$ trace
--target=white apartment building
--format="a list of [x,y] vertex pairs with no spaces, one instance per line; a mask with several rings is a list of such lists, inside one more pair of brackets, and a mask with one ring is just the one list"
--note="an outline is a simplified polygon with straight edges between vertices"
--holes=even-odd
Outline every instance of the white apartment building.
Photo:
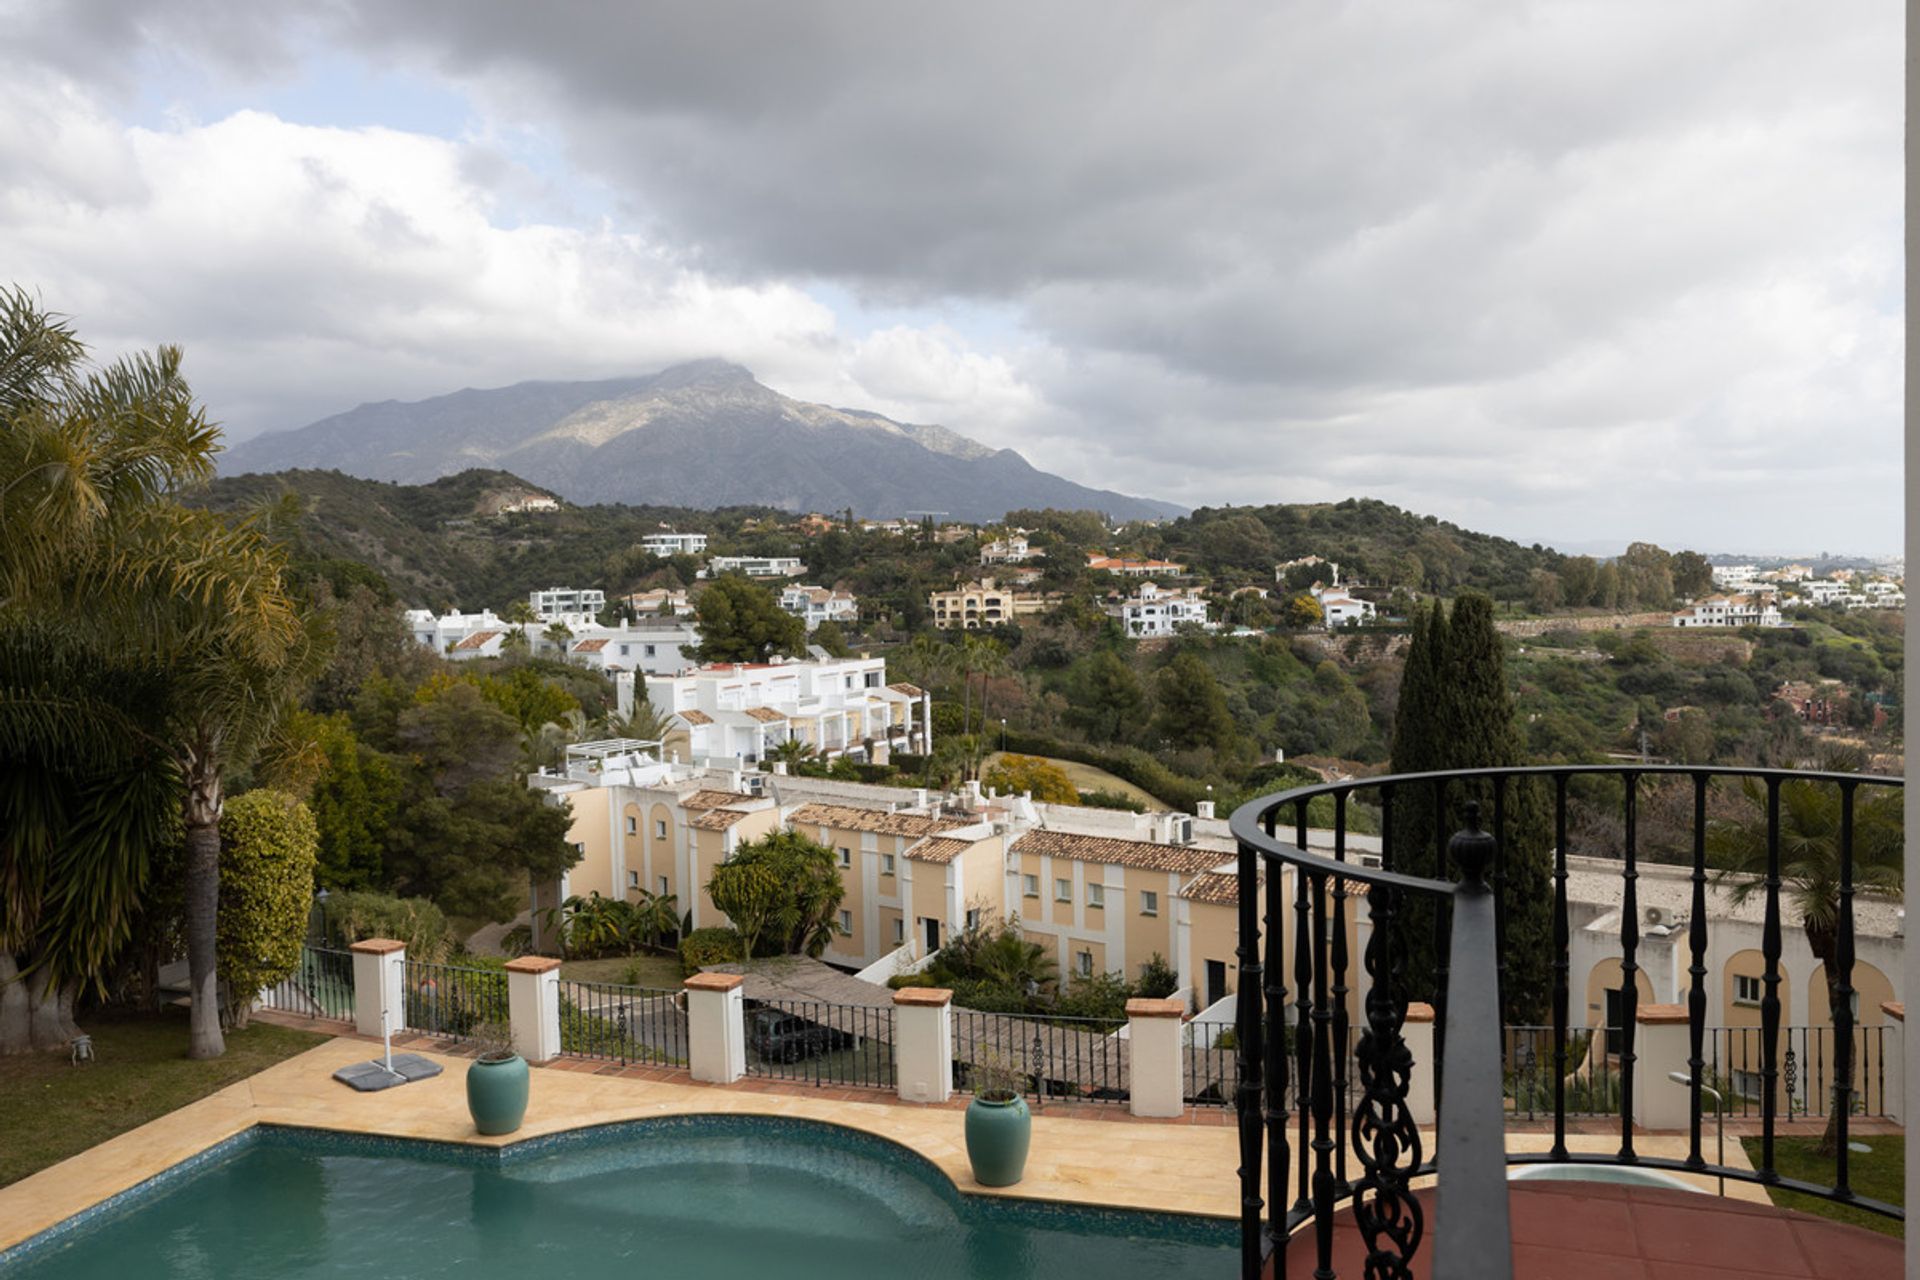
[[1756,566],[1750,563],[1730,565],[1711,565],[1711,574],[1713,585],[1724,590],[1738,589],[1740,585],[1758,580],[1759,572]]
[[1711,596],[1695,602],[1687,609],[1673,614],[1672,625],[1676,627],[1728,627],[1751,626],[1776,627],[1785,625],[1779,607],[1771,600],[1752,594]]
[[638,672],[647,675],[675,674],[698,665],[693,653],[702,640],[698,626],[690,620],[648,617],[616,628],[595,627],[578,632],[568,647],[567,660],[603,673]]
[[713,762],[733,767],[758,765],[772,748],[789,739],[807,743],[824,759],[844,755],[881,763],[895,750],[925,753],[931,742],[931,696],[913,685],[886,682],[885,659],[864,657],[750,664],[718,664],[645,679],[645,691],[652,706],[672,726],[664,741],[670,755],[696,762]]
[[821,622],[852,623],[858,620],[858,600],[852,593],[817,586],[790,584],[782,590],[779,600],[782,609],[802,618],[808,631],[814,630]]
[[1104,612],[1120,621],[1125,634],[1132,638],[1171,637],[1182,625],[1196,625],[1211,629],[1204,597],[1192,590],[1169,591],[1147,581],[1135,595],[1106,604]]
[[1801,583],[1797,589],[1801,596],[1816,605],[1828,605],[1840,603],[1849,592],[1848,584],[1839,581],[1815,579]]
[[803,576],[807,567],[796,557],[773,557],[717,556],[712,558],[698,576],[705,578],[732,572],[740,573],[750,578],[775,578]]
[[1375,604],[1353,596],[1343,588],[1316,586],[1312,590],[1313,598],[1320,604],[1324,626],[1329,630],[1373,621],[1376,615]]
[[705,551],[709,540],[705,533],[685,533],[668,530],[646,535],[640,541],[641,549],[653,555],[664,558],[677,554],[697,555]]
[[563,615],[597,615],[606,607],[605,591],[594,589],[577,589],[557,587],[529,593],[529,604],[538,620],[548,622],[561,619]]
[[1022,563],[1042,554],[1031,547],[1024,534],[1015,533],[1005,538],[985,543],[979,553],[979,562],[983,565],[992,565]]

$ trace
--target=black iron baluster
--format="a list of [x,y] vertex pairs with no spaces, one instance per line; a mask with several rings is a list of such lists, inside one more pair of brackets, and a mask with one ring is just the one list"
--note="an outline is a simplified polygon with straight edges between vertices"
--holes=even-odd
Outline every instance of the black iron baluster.
[[1853,1031],[1854,1027],[1852,974],[1855,963],[1855,941],[1853,863],[1854,853],[1855,783],[1841,783],[1840,900],[1836,926],[1835,949],[1836,973],[1828,975],[1831,996],[1830,1020],[1833,1026],[1835,1047],[1833,1105],[1836,1114],[1835,1193],[1851,1199],[1848,1146],[1854,1075]]
[[[1268,864],[1264,888],[1266,915],[1266,1049],[1267,1057],[1268,1230],[1277,1272],[1284,1270],[1284,1252],[1288,1234],[1287,1219],[1292,1207],[1287,1192],[1291,1172],[1292,1148],[1287,1128],[1289,1067],[1286,1043],[1286,988],[1284,974],[1286,908],[1282,864]],[[1273,835],[1274,815],[1269,814],[1269,837]]]
[[1551,1153],[1557,1161],[1567,1157],[1565,1084],[1568,1068],[1570,953],[1570,929],[1568,909],[1567,816],[1569,774],[1557,773],[1555,779],[1554,947],[1552,1016],[1553,1020],[1554,1136]]
[[[1331,942],[1333,1041],[1336,1047],[1338,1067],[1335,1079],[1336,1094],[1334,1112],[1336,1127],[1335,1146],[1338,1184],[1344,1187],[1348,1181],[1346,1132],[1349,1110],[1348,1043],[1351,1029],[1348,1005],[1350,990],[1347,984],[1348,953],[1346,904],[1348,896],[1346,877],[1335,877],[1333,889],[1333,917]],[[1345,863],[1346,810],[1347,792],[1342,791],[1335,794],[1335,862]]]
[[1506,941],[1505,870],[1506,832],[1505,814],[1507,778],[1503,773],[1494,776],[1492,833],[1495,841],[1492,865],[1491,884],[1494,899],[1498,993],[1497,1003],[1504,1017],[1506,1008],[1504,997],[1508,984],[1508,969]]
[[1691,775],[1694,785],[1694,806],[1689,941],[1690,952],[1688,1010],[1689,1042],[1689,1152],[1686,1163],[1693,1168],[1703,1167],[1702,1134],[1703,1043],[1707,1005],[1705,985],[1707,937],[1706,859],[1706,797],[1709,778],[1703,772]]
[[1325,875],[1312,876],[1313,984],[1314,994],[1312,1028],[1313,1067],[1311,1093],[1313,1124],[1313,1152],[1312,1197],[1319,1265],[1315,1273],[1316,1280],[1334,1280],[1331,1262],[1335,1206],[1332,1157],[1335,1144],[1331,1136],[1332,1089],[1331,1015],[1328,1008],[1327,919]]
[[[1313,1085],[1312,1030],[1315,1013],[1315,957],[1311,955],[1312,925],[1310,918],[1308,873],[1297,867],[1294,874],[1295,891],[1293,940],[1296,1012],[1293,1028],[1294,1064],[1298,1134],[1297,1157],[1296,1211],[1309,1207],[1312,1187],[1309,1161],[1312,1142],[1310,1104]],[[1296,806],[1296,846],[1304,851],[1306,844],[1303,804]]]
[[[1439,1106],[1444,1095],[1446,1020],[1450,959],[1450,913],[1442,902],[1432,904],[1431,934],[1433,947],[1434,982],[1431,1002],[1435,1012],[1433,1027],[1434,1061],[1433,1080],[1437,1118]],[[1449,835],[1446,817],[1446,786],[1444,778],[1433,782],[1433,879],[1443,881],[1451,879],[1446,851]]]
[[1761,1112],[1763,1125],[1761,1178],[1764,1183],[1778,1180],[1774,1157],[1778,1078],[1778,1038],[1780,1029],[1779,968],[1782,945],[1780,909],[1780,779],[1771,777],[1767,780],[1767,840],[1764,917],[1762,945],[1764,964],[1761,1009],[1762,1030],[1760,1047],[1762,1087]]
[[1238,934],[1236,952],[1239,968],[1236,1007],[1236,1080],[1235,1097],[1240,1153],[1242,1280],[1260,1280],[1262,1259],[1261,1184],[1262,1139],[1260,1110],[1263,1098],[1261,1048],[1260,999],[1262,968],[1258,947],[1259,929],[1258,857],[1252,847],[1242,842],[1237,850]]
[[1637,838],[1636,821],[1637,775],[1630,772],[1623,775],[1625,783],[1625,812],[1623,890],[1621,929],[1622,959],[1620,1054],[1621,1141],[1619,1159],[1630,1162],[1637,1159],[1633,1141],[1634,1075],[1638,998],[1637,988],[1639,927],[1637,896]]

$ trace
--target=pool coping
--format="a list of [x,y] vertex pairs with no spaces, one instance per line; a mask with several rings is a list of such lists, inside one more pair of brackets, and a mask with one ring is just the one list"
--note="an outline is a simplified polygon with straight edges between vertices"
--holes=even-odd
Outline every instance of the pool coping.
[[[374,1046],[359,1038],[337,1037],[0,1190],[0,1263],[56,1227],[63,1238],[77,1217],[87,1221],[233,1150],[263,1126],[503,1150],[611,1125],[695,1115],[773,1116],[828,1124],[888,1142],[935,1166],[962,1195],[1200,1218],[1233,1219],[1239,1215],[1238,1140],[1234,1128],[1219,1125],[1119,1124],[1037,1114],[1026,1178],[1013,1187],[991,1188],[974,1183],[965,1153],[963,1109],[900,1102],[886,1094],[861,1102],[808,1090],[774,1092],[674,1081],[638,1080],[564,1070],[536,1070],[527,1121],[514,1135],[487,1136],[475,1132],[465,1109],[464,1059],[409,1046],[448,1068],[438,1077],[379,1093],[357,1094],[331,1079],[336,1068],[367,1059]],[[1607,1138],[1568,1139],[1575,1150],[1603,1150]],[[1639,1140],[1645,1155],[1650,1143],[1685,1142],[1684,1136],[1649,1135]],[[1765,1201],[1764,1189],[1740,1183],[1740,1197]],[[1514,1134],[1508,1144],[1516,1150],[1536,1149],[1528,1135]]]

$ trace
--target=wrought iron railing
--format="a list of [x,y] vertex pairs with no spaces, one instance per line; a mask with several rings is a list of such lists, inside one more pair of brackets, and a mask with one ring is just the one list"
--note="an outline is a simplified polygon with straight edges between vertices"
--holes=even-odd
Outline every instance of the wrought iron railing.
[[[1230,819],[1239,850],[1239,992],[1235,1029],[1244,1277],[1287,1274],[1289,1241],[1308,1251],[1314,1276],[1333,1276],[1334,1209],[1348,1200],[1368,1256],[1367,1274],[1399,1275],[1424,1248],[1437,1278],[1511,1276],[1506,1163],[1616,1163],[1738,1179],[1827,1198],[1899,1219],[1901,1208],[1856,1195],[1849,1184],[1847,1124],[1875,1086],[1859,1087],[1874,1066],[1853,1014],[1862,800],[1903,780],[1869,775],[1646,765],[1489,769],[1377,777],[1297,789],[1244,804]],[[1728,813],[1715,780],[1736,778],[1758,796],[1755,874],[1731,882],[1762,904],[1758,1014],[1759,1158],[1752,1170],[1709,1163],[1702,1154],[1702,1097],[1724,1038],[1708,1027],[1709,881],[1723,873],[1708,860],[1709,812]],[[1636,1150],[1634,1088],[1643,937],[1638,882],[1650,851],[1679,861],[1689,890],[1685,914],[1688,1155],[1656,1159]],[[1831,1028],[1796,1052],[1797,1088],[1829,1095],[1838,1139],[1831,1185],[1783,1177],[1774,1160],[1792,1030],[1782,1026],[1783,941],[1810,894],[1831,891]],[[1576,806],[1617,862],[1617,976],[1597,1050],[1570,1018],[1569,818]],[[1536,976],[1504,973],[1509,879],[1525,883],[1516,855],[1550,861],[1550,1025],[1502,1033],[1504,983]],[[1440,1143],[1431,1159],[1409,1103],[1414,1069],[1405,1028],[1411,998],[1433,1001],[1432,1064]],[[1830,832],[1796,831],[1791,855],[1783,850],[1782,793],[1787,786],[1817,788],[1831,800]],[[1669,848],[1642,848],[1638,807],[1643,793],[1691,813]],[[1586,1112],[1617,1126],[1618,1151],[1597,1155],[1568,1149],[1568,1119]],[[1552,1120],[1552,1144],[1546,1153],[1507,1155],[1504,1124],[1515,1113]],[[1348,856],[1349,813],[1361,803],[1374,809],[1381,834],[1377,865]],[[1352,997],[1363,1011],[1356,1097],[1337,1101]],[[1513,811],[1529,805],[1552,815],[1540,847],[1509,850]],[[1308,804],[1324,796],[1334,812],[1332,856],[1308,852]],[[1362,958],[1350,956],[1350,901],[1364,895],[1368,929]],[[1824,881],[1804,867],[1824,839],[1832,874]],[[1436,1201],[1414,1194],[1412,1180],[1437,1173]],[[1529,1048],[1537,1084],[1515,1085]]]
[[895,1021],[893,1007],[843,1004],[809,1000],[780,999],[749,1002],[744,1016],[748,1075],[815,1084],[889,1089],[895,1087]]
[[[1783,1045],[1777,1081],[1777,1110],[1785,1117],[1825,1117],[1831,1113],[1842,1055],[1837,1053],[1833,1026],[1793,1026],[1779,1029]],[[1716,1027],[1708,1029],[1706,1082],[1721,1093],[1727,1116],[1743,1119],[1761,1115],[1762,1029],[1757,1027]],[[1855,1074],[1850,1111],[1854,1116],[1877,1117],[1887,1115],[1886,1061],[1888,1026],[1855,1026],[1850,1054],[1843,1055]]]
[[688,1026],[680,992],[627,985],[565,980],[559,982],[561,1047],[564,1054],[626,1064],[641,1063],[683,1066],[688,1060]]
[[954,1008],[953,1028],[956,1089],[972,1093],[980,1068],[997,1062],[1024,1079],[1024,1091],[1040,1106],[1052,1101],[1123,1103],[1130,1099],[1129,1046],[1116,1032],[1124,1023],[1092,1018],[1016,1015]]
[[305,945],[295,971],[279,983],[262,991],[259,998],[262,1007],[316,1019],[352,1021],[354,1014],[354,985],[352,955],[347,952]]
[[472,1040],[477,1029],[485,1025],[496,1029],[504,1037],[509,1026],[508,978],[504,970],[424,962],[409,958],[405,963],[405,1005],[402,1029],[450,1040]]

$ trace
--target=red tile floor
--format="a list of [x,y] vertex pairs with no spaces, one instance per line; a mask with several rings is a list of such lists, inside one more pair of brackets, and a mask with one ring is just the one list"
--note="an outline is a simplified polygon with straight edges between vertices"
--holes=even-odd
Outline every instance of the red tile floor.
[[[1680,1191],[1593,1183],[1514,1185],[1510,1198],[1515,1280],[1728,1280],[1751,1277],[1788,1277],[1794,1280],[1898,1280],[1902,1273],[1901,1241],[1849,1225],[1769,1206]],[[1338,1213],[1333,1241],[1333,1271],[1339,1276],[1363,1277],[1366,1248],[1349,1212]],[[1288,1252],[1289,1275],[1309,1276],[1316,1265],[1315,1242],[1310,1231],[1295,1235]],[[1422,1192],[1427,1230],[1411,1272],[1416,1280],[1427,1277],[1432,1255],[1434,1212],[1431,1192]]]

